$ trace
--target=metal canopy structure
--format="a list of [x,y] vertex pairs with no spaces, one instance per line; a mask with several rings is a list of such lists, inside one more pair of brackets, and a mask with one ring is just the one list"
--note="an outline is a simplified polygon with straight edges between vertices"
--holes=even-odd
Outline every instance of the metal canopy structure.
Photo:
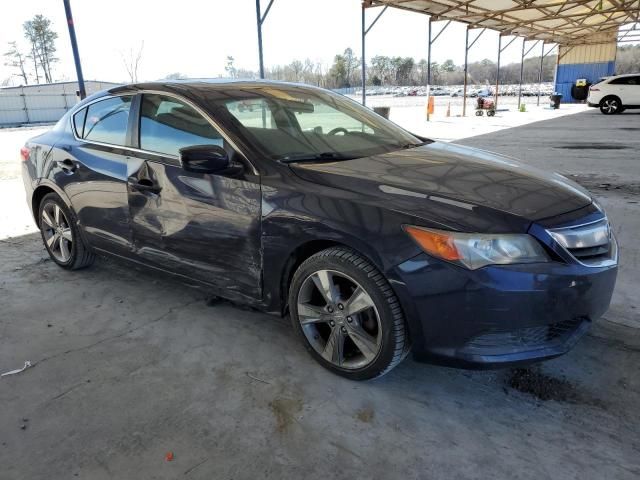
[[523,37],[529,40],[542,40],[546,42],[567,45],[583,44],[595,35],[615,31],[622,25],[639,21],[640,11],[640,0],[369,0],[362,3],[364,7],[390,6],[396,8],[429,15],[435,20],[451,20],[467,24],[472,28],[487,28],[498,31],[504,35],[511,35]]

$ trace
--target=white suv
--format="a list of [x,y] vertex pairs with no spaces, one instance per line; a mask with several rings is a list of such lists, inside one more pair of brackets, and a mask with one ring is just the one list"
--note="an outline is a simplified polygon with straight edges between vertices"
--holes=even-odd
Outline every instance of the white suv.
[[609,77],[597,83],[590,86],[589,93],[587,100],[589,106],[594,107],[599,107],[603,114],[611,114],[620,113],[628,108],[640,108],[640,74],[628,74]]

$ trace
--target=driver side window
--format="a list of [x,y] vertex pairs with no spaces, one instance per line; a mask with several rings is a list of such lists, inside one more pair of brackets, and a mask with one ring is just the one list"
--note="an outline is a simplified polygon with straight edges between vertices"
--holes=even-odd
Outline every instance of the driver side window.
[[219,133],[203,116],[190,106],[173,97],[156,94],[143,94],[140,117],[140,149],[176,156],[179,156],[179,150],[184,147],[198,145],[217,145],[223,147],[223,138]]

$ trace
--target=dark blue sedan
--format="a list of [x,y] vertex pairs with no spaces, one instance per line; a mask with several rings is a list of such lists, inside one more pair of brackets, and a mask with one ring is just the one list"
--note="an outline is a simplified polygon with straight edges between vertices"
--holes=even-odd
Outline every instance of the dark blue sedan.
[[351,379],[368,379],[387,373],[412,350],[416,358],[442,364],[474,368],[506,366],[550,358],[567,352],[594,321],[608,309],[617,273],[617,246],[605,213],[583,189],[559,175],[534,170],[504,156],[419,138],[347,98],[318,88],[274,82],[237,81],[233,82],[188,81],[128,85],[101,92],[79,103],[50,131],[29,141],[21,150],[28,201],[51,259],[66,270],[90,266],[96,253],[110,255],[203,284],[212,294],[290,318],[304,345],[322,366]]

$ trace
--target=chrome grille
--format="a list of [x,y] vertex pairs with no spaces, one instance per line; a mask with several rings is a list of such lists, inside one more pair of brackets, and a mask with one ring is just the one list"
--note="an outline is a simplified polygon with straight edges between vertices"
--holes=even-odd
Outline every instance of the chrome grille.
[[589,223],[573,226],[547,230],[551,237],[580,263],[587,266],[596,267],[609,266],[617,263],[617,245],[611,231],[610,225],[606,217],[605,218]]

